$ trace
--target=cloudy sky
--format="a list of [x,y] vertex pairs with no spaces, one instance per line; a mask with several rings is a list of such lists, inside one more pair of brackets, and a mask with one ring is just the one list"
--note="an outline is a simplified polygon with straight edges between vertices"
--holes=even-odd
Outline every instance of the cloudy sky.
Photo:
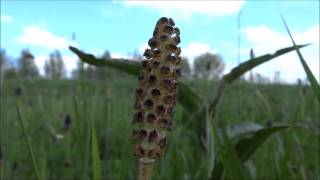
[[[151,37],[155,23],[162,16],[172,17],[181,31],[181,39],[182,55],[188,57],[191,64],[194,57],[205,52],[218,53],[222,56],[226,64],[226,72],[238,64],[238,52],[240,52],[240,62],[247,60],[252,47],[256,56],[274,52],[278,49],[292,45],[281,20],[280,13],[284,16],[295,39],[297,44],[312,43],[309,47],[304,48],[302,52],[310,67],[319,81],[319,1],[314,0],[300,1],[289,0],[275,1],[156,1],[74,1],[1,1],[1,48],[5,49],[7,54],[14,58],[18,58],[22,49],[29,49],[36,58],[36,64],[42,69],[45,61],[50,53],[57,49],[63,54],[65,64],[69,72],[76,67],[77,57],[67,49],[68,45],[74,45],[87,52],[100,55],[106,50],[110,50],[112,57],[127,57],[135,51],[143,52],[147,41]],[[305,74],[295,53],[291,53],[282,57],[278,58],[255,69],[254,72],[273,78],[275,72],[280,71],[282,79],[287,82],[296,82],[297,78],[305,79]],[[76,33],[76,42],[72,41],[72,33]],[[237,21],[240,13],[240,30]],[[238,44],[238,35],[240,35],[240,48]]]

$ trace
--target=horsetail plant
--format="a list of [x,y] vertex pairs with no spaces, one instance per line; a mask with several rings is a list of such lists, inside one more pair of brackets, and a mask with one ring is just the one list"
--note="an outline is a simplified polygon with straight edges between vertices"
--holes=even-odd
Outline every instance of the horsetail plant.
[[133,134],[132,134],[134,142],[134,155],[139,158],[139,179],[150,179],[153,165],[156,159],[159,159],[164,153],[168,135],[171,129],[171,122],[173,109],[176,103],[176,96],[178,81],[177,81],[181,73],[180,65],[181,63],[181,48],[176,46],[180,43],[180,32],[171,18],[162,17],[157,21],[153,35],[153,36],[148,42],[149,48],[147,48],[143,54],[145,58],[142,62],[142,69],[140,70],[139,81],[139,85],[136,91],[136,97],[134,105],[135,113],[132,121],[134,126]]

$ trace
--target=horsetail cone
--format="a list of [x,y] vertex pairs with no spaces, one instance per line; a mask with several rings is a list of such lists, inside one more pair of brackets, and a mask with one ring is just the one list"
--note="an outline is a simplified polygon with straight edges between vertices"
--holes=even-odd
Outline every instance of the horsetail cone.
[[163,155],[167,141],[167,137],[171,129],[173,109],[176,103],[176,98],[178,79],[181,75],[181,71],[180,67],[181,63],[181,48],[176,46],[180,43],[180,32],[171,18],[161,17],[156,24],[153,36],[148,42],[149,48],[147,48],[143,54],[145,58],[142,62],[142,67],[139,78],[139,86],[136,91],[136,97],[134,106],[135,112],[133,119],[134,129],[132,134],[134,142],[134,152],[135,156],[139,157],[141,161],[153,161],[159,158]]

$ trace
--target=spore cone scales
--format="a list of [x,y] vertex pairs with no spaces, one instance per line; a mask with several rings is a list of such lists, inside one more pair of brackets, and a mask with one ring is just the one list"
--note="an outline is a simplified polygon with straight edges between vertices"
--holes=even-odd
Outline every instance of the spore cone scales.
[[135,143],[134,152],[135,155],[142,159],[148,159],[152,160],[160,158],[164,151],[167,141],[167,137],[170,130],[171,130],[173,109],[176,103],[177,81],[181,73],[180,65],[181,63],[181,56],[180,58],[181,48],[176,46],[180,43],[180,32],[171,18],[170,19],[163,17],[158,20],[152,37],[148,42],[149,48],[145,50],[144,55],[145,58],[142,62],[142,67],[139,78],[139,86],[136,91],[136,98],[134,106],[135,112],[133,119],[134,129],[132,135]]

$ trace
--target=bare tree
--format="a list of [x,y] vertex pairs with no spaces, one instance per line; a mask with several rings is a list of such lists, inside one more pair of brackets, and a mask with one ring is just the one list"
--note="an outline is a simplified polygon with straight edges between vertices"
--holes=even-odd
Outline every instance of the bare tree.
[[206,53],[205,54],[199,55],[199,56],[195,58],[194,63],[195,76],[198,78],[212,78],[214,79],[219,78],[223,71],[225,66],[224,64],[221,56],[216,54]]
[[48,78],[59,79],[65,77],[66,72],[61,53],[57,50],[55,51],[49,55],[49,61],[48,59],[45,63],[44,69],[45,73]]
[[30,78],[39,76],[39,74],[38,69],[34,61],[34,57],[28,50],[24,50],[21,52],[21,56],[18,60],[19,70],[19,74],[20,76]]

